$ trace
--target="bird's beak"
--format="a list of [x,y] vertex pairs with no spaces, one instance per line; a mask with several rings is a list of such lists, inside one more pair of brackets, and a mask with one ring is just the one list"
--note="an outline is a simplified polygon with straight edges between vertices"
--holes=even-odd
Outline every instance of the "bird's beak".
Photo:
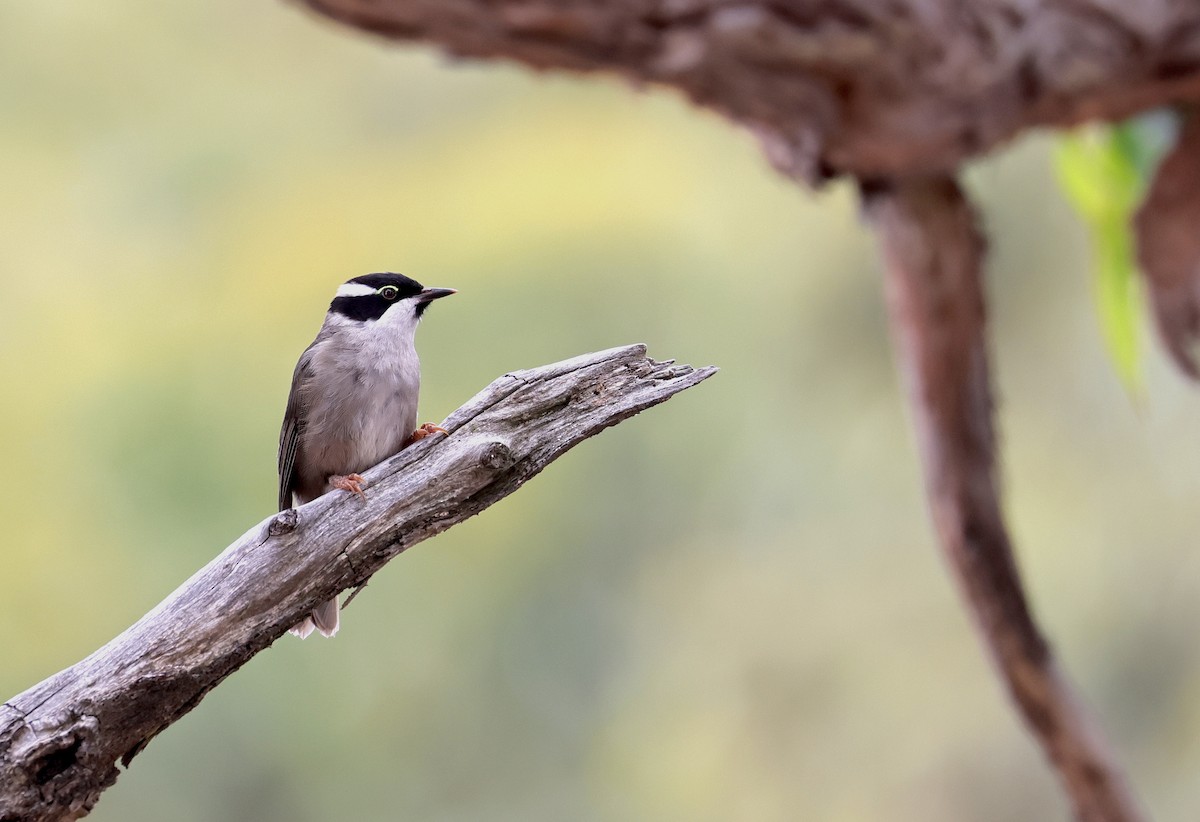
[[430,302],[457,293],[456,289],[448,288],[424,288],[418,295],[422,302]]

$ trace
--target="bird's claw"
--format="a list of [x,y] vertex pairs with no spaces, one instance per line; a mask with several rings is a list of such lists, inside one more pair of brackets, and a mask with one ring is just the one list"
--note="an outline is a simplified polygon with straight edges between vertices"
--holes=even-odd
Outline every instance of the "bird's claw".
[[446,435],[450,434],[447,430],[433,423],[425,423],[416,429],[410,436],[410,444],[421,440],[428,436],[436,433],[440,433]]
[[337,475],[330,477],[329,482],[332,488],[349,492],[354,494],[361,499],[366,499],[364,487],[366,481],[362,476],[356,473],[346,475]]

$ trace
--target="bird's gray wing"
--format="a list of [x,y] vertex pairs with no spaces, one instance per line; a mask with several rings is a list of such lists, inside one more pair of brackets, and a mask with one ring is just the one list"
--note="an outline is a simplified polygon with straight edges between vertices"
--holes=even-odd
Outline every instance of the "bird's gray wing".
[[297,483],[296,457],[303,421],[299,398],[302,385],[311,377],[312,354],[316,341],[301,356],[295,369],[280,435],[278,458],[279,486],[278,502],[280,511],[286,510],[292,507],[292,495]]

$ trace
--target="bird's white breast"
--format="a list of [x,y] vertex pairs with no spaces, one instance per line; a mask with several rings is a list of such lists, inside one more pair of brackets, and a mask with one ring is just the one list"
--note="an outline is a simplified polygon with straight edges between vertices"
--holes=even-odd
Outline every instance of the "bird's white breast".
[[307,461],[315,469],[330,474],[345,474],[364,471],[399,451],[416,426],[420,376],[420,365],[413,341],[413,330],[397,325],[371,323],[364,325],[346,325],[338,328],[313,351],[312,378],[305,387],[307,409],[304,441]]

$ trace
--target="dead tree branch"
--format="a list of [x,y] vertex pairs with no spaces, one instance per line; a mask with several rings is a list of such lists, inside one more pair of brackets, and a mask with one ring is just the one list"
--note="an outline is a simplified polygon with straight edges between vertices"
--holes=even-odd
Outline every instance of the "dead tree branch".
[[117,759],[127,763],[155,736],[196,706],[206,693],[284,633],[315,605],[363,582],[407,548],[474,515],[513,492],[572,446],[706,379],[716,371],[647,359],[644,346],[635,344],[501,377],[443,422],[451,435],[426,438],[369,472],[367,500],[333,492],[297,510],[284,511],[255,526],[125,632],[82,661],[0,705],[0,821],[23,822],[76,819],[90,812],[100,793],[118,778]]
[[899,365],[906,382],[925,470],[927,493],[943,551],[992,659],[1024,719],[1054,765],[1081,822],[1130,822],[1143,818],[1108,745],[1058,666],[1032,615],[1023,590],[1003,516],[995,473],[995,437],[985,329],[985,308],[982,278],[984,246],[970,205],[952,178],[936,177],[866,192],[868,214],[878,233],[885,267],[890,317]]

